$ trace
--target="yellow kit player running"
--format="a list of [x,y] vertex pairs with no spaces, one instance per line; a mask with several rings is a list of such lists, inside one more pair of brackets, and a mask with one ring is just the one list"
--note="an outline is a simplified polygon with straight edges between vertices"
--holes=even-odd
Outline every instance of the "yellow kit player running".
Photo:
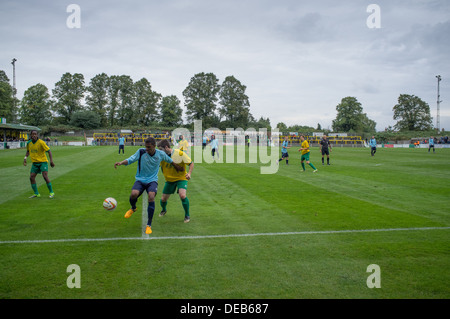
[[[167,213],[166,206],[167,208],[167,202],[171,194],[174,194],[176,189],[178,189],[178,193],[185,213],[184,223],[188,223],[190,220],[189,205],[189,201],[186,193],[188,180],[190,180],[194,165],[190,157],[184,152],[178,149],[171,149],[170,144],[168,140],[163,140],[158,143],[158,148],[170,156],[173,161],[184,169],[178,172],[172,165],[168,165],[164,162],[159,163],[166,181],[160,201],[162,209],[161,213],[158,215],[161,217]],[[189,171],[186,173],[186,166],[189,166]]]
[[181,135],[180,134],[179,141],[178,145],[180,150],[186,152],[184,153],[188,153],[189,143],[184,137],[185,136]]
[[300,136],[301,142],[302,142],[301,147],[298,151],[301,151],[301,164],[304,172],[305,170],[305,166],[304,161],[306,161],[306,163],[314,169],[313,173],[317,172],[317,170],[315,166],[312,163],[311,164],[309,159],[310,155],[310,149],[308,141],[306,141],[303,135]]
[[55,166],[50,149],[44,141],[38,138],[38,134],[36,130],[31,131],[31,140],[28,141],[27,146],[27,151],[24,160],[23,165],[26,166],[27,164],[27,157],[30,156],[32,163],[30,174],[30,178],[31,186],[35,194],[28,198],[39,198],[40,196],[36,183],[36,175],[41,173],[45,181],[50,193],[49,197],[53,199],[54,194],[50,180],[48,176],[48,160],[46,154],[47,152],[49,155],[51,168]]

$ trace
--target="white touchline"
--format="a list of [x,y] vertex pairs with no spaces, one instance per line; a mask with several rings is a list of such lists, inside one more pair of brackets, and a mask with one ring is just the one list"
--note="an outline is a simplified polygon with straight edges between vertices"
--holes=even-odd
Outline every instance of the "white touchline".
[[146,227],[148,220],[148,215],[147,211],[148,203],[148,199],[142,199],[142,238],[147,239],[149,238],[149,235],[145,233]]
[[245,237],[268,236],[281,236],[292,235],[337,234],[359,233],[378,232],[414,231],[439,230],[448,230],[450,227],[416,227],[414,228],[399,228],[377,229],[349,230],[339,230],[317,231],[286,232],[264,233],[242,234],[205,235],[193,236],[170,236],[152,237],[148,236],[136,237],[100,238],[88,238],[84,239],[80,238],[76,239],[33,240],[2,241],[0,241],[0,244],[22,244],[45,243],[54,243],[77,242],[115,241],[128,240],[172,240],[201,239],[227,238],[238,237]]

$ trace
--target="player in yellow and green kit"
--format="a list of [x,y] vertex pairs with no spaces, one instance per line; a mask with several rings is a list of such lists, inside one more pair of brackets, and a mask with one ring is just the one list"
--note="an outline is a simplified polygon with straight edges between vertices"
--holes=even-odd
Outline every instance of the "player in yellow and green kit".
[[309,159],[310,157],[310,149],[308,141],[307,142],[302,134],[300,137],[302,143],[301,144],[301,148],[297,151],[301,151],[301,164],[304,172],[305,170],[305,166],[304,161],[306,161],[306,163],[314,169],[313,173],[317,172],[317,170],[315,166],[311,163]]
[[[170,156],[173,161],[184,169],[178,172],[172,165],[168,165],[164,162],[159,163],[166,181],[160,201],[162,209],[161,213],[158,215],[161,217],[167,213],[167,202],[171,194],[174,194],[177,189],[185,214],[184,222],[187,223],[190,221],[189,205],[189,201],[187,197],[187,186],[188,180],[190,180],[194,165],[190,157],[184,151],[177,149],[171,149],[171,146],[168,140],[163,140],[158,143],[158,148]],[[188,171],[186,171],[186,166],[190,167]]]
[[189,146],[189,142],[185,139],[183,135],[180,135],[178,145],[180,150],[186,152],[184,153],[189,153],[188,150]]
[[50,193],[50,198],[54,198],[54,193],[52,187],[52,185],[48,176],[48,160],[46,154],[48,152],[51,167],[55,166],[50,149],[44,141],[38,138],[38,134],[36,130],[31,131],[31,140],[28,141],[27,146],[27,151],[24,160],[23,165],[26,166],[27,164],[27,157],[30,156],[32,163],[30,174],[30,178],[31,186],[35,194],[28,198],[39,198],[40,196],[37,188],[36,181],[36,175],[41,173],[46,183]]

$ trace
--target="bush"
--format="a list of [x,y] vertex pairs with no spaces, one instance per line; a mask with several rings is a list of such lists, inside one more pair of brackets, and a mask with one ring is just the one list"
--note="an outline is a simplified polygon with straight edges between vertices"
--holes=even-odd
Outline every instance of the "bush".
[[70,125],[80,128],[87,129],[94,129],[100,127],[101,123],[101,119],[99,115],[96,113],[92,111],[81,111],[73,114],[71,118]]

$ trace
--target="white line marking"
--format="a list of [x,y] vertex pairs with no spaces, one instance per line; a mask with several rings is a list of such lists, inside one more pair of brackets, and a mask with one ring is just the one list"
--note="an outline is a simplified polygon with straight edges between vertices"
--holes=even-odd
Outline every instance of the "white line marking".
[[142,238],[144,239],[148,239],[149,237],[149,235],[145,233],[146,228],[148,220],[148,215],[147,211],[148,203],[148,198],[144,199],[140,199],[142,200]]
[[440,230],[449,230],[450,227],[424,227],[420,228],[399,228],[377,229],[353,230],[340,230],[318,231],[287,232],[269,233],[238,234],[209,235],[195,236],[170,236],[152,237],[145,235],[148,237],[128,237],[106,238],[66,239],[42,240],[29,240],[7,241],[0,241],[0,244],[21,244],[44,243],[54,243],[77,242],[89,242],[135,240],[168,240],[172,239],[176,240],[181,239],[181,240],[192,239],[209,239],[220,238],[243,237],[270,236],[301,235],[326,234],[339,234],[358,233],[381,232],[410,231]]

